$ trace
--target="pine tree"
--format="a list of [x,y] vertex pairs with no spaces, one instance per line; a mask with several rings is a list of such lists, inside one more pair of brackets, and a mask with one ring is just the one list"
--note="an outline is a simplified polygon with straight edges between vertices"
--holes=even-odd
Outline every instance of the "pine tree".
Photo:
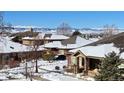
[[77,29],[74,33],[73,31],[72,37],[73,36],[77,35],[82,36],[82,35]]
[[116,52],[110,52],[112,53],[107,53],[109,54],[105,55],[105,57],[101,63],[99,67],[99,74],[95,76],[95,79],[99,81],[119,81],[123,80],[122,73],[122,72],[119,68],[118,66],[120,65],[122,61],[121,62],[120,56],[115,53]]

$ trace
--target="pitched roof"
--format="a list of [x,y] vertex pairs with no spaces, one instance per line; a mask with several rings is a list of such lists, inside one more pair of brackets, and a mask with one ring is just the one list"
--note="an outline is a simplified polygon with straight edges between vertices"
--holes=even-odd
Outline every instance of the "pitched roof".
[[92,40],[88,40],[84,38],[83,38],[79,35],[76,35],[72,36],[68,39],[62,41],[60,42],[64,45],[74,44],[78,44],[80,47],[88,44],[94,42]]
[[[16,43],[12,41],[11,40],[9,37],[1,37],[0,40],[0,53],[7,53],[20,52],[29,51],[33,51],[29,48],[32,48],[25,45],[19,44],[21,43]],[[44,50],[43,46],[40,46],[38,50],[38,51],[43,50]]]
[[[119,53],[120,52],[119,48],[116,48],[113,43],[109,43],[111,44],[103,44],[95,46],[86,46],[79,48],[71,50],[69,51],[75,53],[79,51],[81,51],[85,56],[90,57],[106,57],[104,56],[110,52],[115,51],[113,52]],[[120,56],[123,58],[124,58],[124,56]]]
[[45,48],[64,48],[66,47],[62,45],[60,41],[53,41],[55,42],[51,42],[44,45]]
[[15,36],[14,37],[18,36],[23,37],[34,37],[38,35],[38,32],[26,31],[24,32],[13,33],[11,36],[11,37]]
[[60,42],[64,45],[71,44],[75,44],[76,43],[77,35],[73,36],[68,39],[67,39]]
[[67,39],[60,41],[55,41],[44,45],[45,48],[54,48],[52,47],[57,48],[71,49],[77,48],[83,46],[92,42],[94,41],[88,40],[87,40],[79,36],[72,36],[74,37],[69,37],[71,38]]
[[114,45],[115,46],[119,48],[123,48],[124,46],[124,32],[117,34],[103,39],[97,41],[89,44],[85,46],[95,46],[101,44],[106,44],[113,43]]
[[53,35],[51,34],[46,34],[45,33],[44,38],[49,38]]
[[59,35],[51,34],[51,36],[45,39],[54,40],[62,40],[70,38],[68,37],[63,35]]
[[4,37],[0,38],[0,53],[7,53],[16,52],[20,52],[27,51],[27,46],[17,43],[16,43],[12,41],[7,37]]
[[21,39],[34,39],[32,40],[37,39],[52,40],[58,40],[56,41],[61,40],[59,41],[66,39],[70,38],[69,37],[62,35],[49,34],[40,33],[35,37],[25,37]]

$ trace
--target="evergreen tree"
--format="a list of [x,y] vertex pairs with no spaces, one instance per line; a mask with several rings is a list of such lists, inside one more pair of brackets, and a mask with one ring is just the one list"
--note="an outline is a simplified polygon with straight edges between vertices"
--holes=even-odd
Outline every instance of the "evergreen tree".
[[73,36],[77,35],[82,36],[82,35],[77,29],[74,33],[73,31],[72,37]]
[[12,41],[22,43],[22,37],[21,36],[17,36],[13,38],[12,37]]
[[118,55],[114,52],[110,52],[112,53],[108,53],[108,55],[105,55],[105,57],[101,63],[99,67],[99,72],[98,70],[99,74],[95,76],[95,79],[99,81],[118,81],[116,80],[120,81],[123,80],[122,73],[122,72],[119,68],[119,66],[121,63],[122,62],[119,55]]

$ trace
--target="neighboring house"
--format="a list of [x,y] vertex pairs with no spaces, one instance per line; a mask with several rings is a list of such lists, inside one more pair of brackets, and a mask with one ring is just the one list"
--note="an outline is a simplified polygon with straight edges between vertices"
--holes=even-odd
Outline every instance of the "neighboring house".
[[73,36],[70,37],[70,38],[60,41],[56,41],[49,43],[45,44],[44,47],[45,48],[53,51],[57,54],[65,54],[70,50],[81,47],[82,46],[86,45],[93,42],[94,41],[88,40],[87,40],[77,35]]
[[38,35],[40,33],[38,32],[34,32],[32,28],[29,28],[31,29],[21,32],[12,33],[8,36],[13,37],[34,37]]
[[39,44],[39,45],[43,45],[50,42],[56,41],[60,41],[64,40],[68,38],[67,36],[62,35],[48,34],[40,33],[35,37],[26,37],[22,38],[22,44],[27,45],[32,45],[36,42],[40,43]]
[[36,37],[37,38],[33,37],[25,37],[23,38],[22,39],[22,44],[25,45],[32,46],[36,43],[34,42],[38,42],[39,45],[43,45],[44,44],[44,40],[42,39],[40,39]]
[[0,40],[0,65],[1,67],[5,65],[9,65],[11,67],[17,66],[19,62],[20,63],[24,57],[24,59],[29,59],[33,58],[33,56],[37,53],[39,57],[40,55],[41,57],[42,52],[44,49],[45,48],[39,47],[38,51],[35,53],[33,49],[31,47],[27,46],[17,43],[16,43],[12,41],[11,41],[9,37],[1,37]]
[[124,42],[123,44],[124,33],[119,33],[121,34],[116,35],[103,39],[100,40],[89,44],[79,48],[75,49],[69,51],[67,55],[68,63],[68,69],[74,73],[82,73],[89,74],[89,72],[93,72],[94,75],[97,74],[98,65],[105,56],[107,54],[113,51],[117,53],[121,53],[120,56],[123,60],[124,58]]
[[68,39],[69,37],[62,35],[50,34],[46,34],[45,33],[44,38],[45,43],[44,44],[55,41],[60,41]]
[[23,43],[22,38],[27,37],[31,37],[29,38],[34,37],[35,37],[40,33],[38,32],[33,32],[33,31],[32,27],[29,31],[19,32],[16,33],[12,33],[9,35],[8,36],[12,37],[12,41],[17,42],[22,44]]
[[88,46],[95,46],[99,44],[107,44],[112,43],[116,46],[114,47],[120,48],[124,48],[124,32],[120,33],[119,34],[113,35],[109,37],[104,38],[92,43],[91,43],[86,46],[90,45]]

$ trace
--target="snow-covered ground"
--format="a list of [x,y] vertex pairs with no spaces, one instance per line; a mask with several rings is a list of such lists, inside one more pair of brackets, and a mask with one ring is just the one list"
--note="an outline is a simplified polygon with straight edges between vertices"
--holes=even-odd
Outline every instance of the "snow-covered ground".
[[[64,74],[64,71],[63,66],[66,66],[67,65],[67,61],[66,60],[64,61],[55,61],[51,63],[50,63],[47,61],[45,61],[41,59],[42,60],[38,60],[38,67],[39,73],[34,73],[32,72],[35,72],[35,62],[31,61],[33,62],[27,62],[27,66],[28,68],[27,72],[30,74],[32,73],[32,75],[35,76],[46,79],[46,80],[59,81],[79,81],[84,79],[80,79],[74,76],[68,75],[69,74]],[[26,73],[26,71],[25,67],[26,67],[25,63],[21,63],[20,66],[20,67],[13,68],[9,69],[6,69],[0,70],[0,80],[10,80],[11,77],[11,80],[26,80],[26,77],[24,74]],[[56,70],[55,67],[58,66],[60,67],[60,70]],[[30,80],[29,77],[27,80]],[[35,80],[34,78],[33,80]]]
[[49,73],[42,74],[42,76],[40,76],[49,80],[56,81],[77,81],[82,80],[75,77],[67,76],[59,73],[51,72]]
[[[45,61],[41,59],[39,61],[38,59],[38,64],[39,68],[40,68],[52,71],[56,71],[55,68],[55,66],[59,66],[61,71],[63,70],[63,66],[67,66],[67,60],[63,61],[54,61],[49,63],[48,61]],[[27,62],[27,66],[30,67],[35,67],[35,63],[32,59],[32,62]],[[21,63],[20,66],[23,67],[26,65],[23,63]]]

